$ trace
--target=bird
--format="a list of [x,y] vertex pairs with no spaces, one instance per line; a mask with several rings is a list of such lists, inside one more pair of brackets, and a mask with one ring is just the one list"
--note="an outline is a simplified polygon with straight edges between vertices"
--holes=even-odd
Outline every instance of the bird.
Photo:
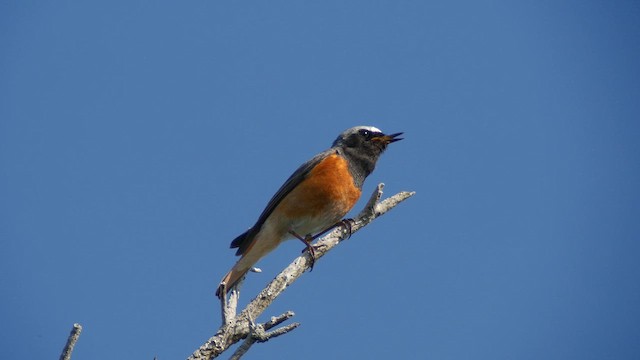
[[254,225],[231,242],[230,248],[237,248],[236,256],[242,256],[220,282],[215,295],[222,299],[230,289],[236,286],[253,265],[273,250],[285,240],[296,238],[304,242],[311,255],[312,266],[315,259],[311,242],[318,236],[342,224],[349,225],[341,220],[352,208],[360,197],[365,179],[373,171],[380,156],[387,148],[388,144],[401,140],[402,132],[387,135],[374,126],[357,126],[348,129],[339,134],[330,148],[316,155],[301,165],[284,183],[270,200]]

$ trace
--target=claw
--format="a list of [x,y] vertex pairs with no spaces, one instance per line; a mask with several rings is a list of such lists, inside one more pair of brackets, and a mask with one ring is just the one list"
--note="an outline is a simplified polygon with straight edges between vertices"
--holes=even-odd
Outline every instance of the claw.
[[306,247],[303,251],[303,253],[306,249],[309,253],[310,255],[310,271],[312,271],[315,264],[316,259],[315,254],[315,249],[312,244],[312,242],[315,238],[315,237],[309,234],[304,237],[304,238],[291,229],[289,233],[304,243]]
[[310,255],[310,266],[309,271],[311,272],[313,269],[315,264],[316,258],[315,253],[315,249],[311,243],[312,239],[314,238],[309,235],[305,238],[305,243],[307,246],[306,250],[307,249]]
[[338,226],[343,226],[347,234],[346,240],[350,238],[352,234],[352,227],[355,222],[352,218],[347,218],[331,226],[315,235],[308,234],[304,237],[303,237],[294,231],[290,229],[289,233],[304,243],[306,247],[305,250],[309,251],[310,257],[310,271],[312,271],[315,264],[316,258],[315,253],[315,249],[312,244],[315,239],[325,234],[331,230]]
[[351,218],[349,218],[341,220],[339,224],[343,226],[347,233],[347,235],[346,239],[348,239],[351,237],[352,233],[352,228],[355,223],[355,220]]

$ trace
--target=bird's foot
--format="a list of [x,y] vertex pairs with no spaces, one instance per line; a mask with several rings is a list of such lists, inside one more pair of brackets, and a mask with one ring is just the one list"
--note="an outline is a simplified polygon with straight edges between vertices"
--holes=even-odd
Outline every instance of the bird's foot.
[[303,251],[307,250],[310,256],[310,271],[312,271],[315,264],[316,258],[315,253],[315,249],[312,243],[312,241],[316,238],[308,233],[305,237],[301,236],[294,231],[290,229],[289,233],[301,241],[305,244],[305,248]]

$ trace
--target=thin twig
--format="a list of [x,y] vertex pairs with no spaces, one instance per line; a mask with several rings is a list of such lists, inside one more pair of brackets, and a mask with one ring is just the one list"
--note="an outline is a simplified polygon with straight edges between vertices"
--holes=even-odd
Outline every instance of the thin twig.
[[276,317],[271,317],[271,319],[267,322],[264,325],[265,330],[269,330],[296,315],[293,311],[288,311]]
[[71,331],[66,344],[60,357],[60,360],[70,360],[74,347],[77,342],[82,331],[82,327],[79,323],[75,323]]
[[263,340],[258,340],[258,342],[265,342],[271,339],[287,333],[293,330],[299,326],[300,326],[300,323],[296,322],[276,329],[270,332],[266,333]]
[[[229,321],[228,311],[228,307],[227,296],[222,296],[220,299],[221,310],[222,324],[227,324],[230,320]],[[221,283],[221,288],[222,294],[226,294],[227,289],[226,287],[226,283]]]

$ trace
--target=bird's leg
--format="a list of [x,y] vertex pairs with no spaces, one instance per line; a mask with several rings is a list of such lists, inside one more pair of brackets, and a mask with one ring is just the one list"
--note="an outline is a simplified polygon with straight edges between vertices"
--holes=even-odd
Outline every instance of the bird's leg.
[[315,253],[315,249],[311,242],[325,234],[333,229],[338,226],[343,226],[347,232],[347,239],[351,237],[352,231],[352,224],[354,220],[349,218],[348,219],[344,219],[338,222],[323,230],[315,235],[308,234],[303,237],[294,231],[289,229],[289,233],[304,243],[311,257],[310,271],[312,271],[316,260]]
[[315,263],[316,258],[315,257],[315,250],[311,243],[315,238],[309,234],[308,234],[304,237],[303,237],[292,230],[290,230],[289,233],[304,243],[310,255],[311,260],[310,265],[310,271],[312,271]]
[[347,232],[347,239],[350,238],[352,231],[352,224],[354,220],[349,218],[348,219],[344,219],[334,224],[317,234],[312,237],[312,241],[319,237],[325,234],[335,228],[339,226],[343,226]]

